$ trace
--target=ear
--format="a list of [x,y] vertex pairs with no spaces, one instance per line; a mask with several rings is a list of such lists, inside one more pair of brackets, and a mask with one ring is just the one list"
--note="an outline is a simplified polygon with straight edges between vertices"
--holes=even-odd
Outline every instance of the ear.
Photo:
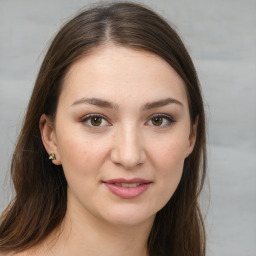
[[197,136],[197,130],[199,118],[199,116],[197,115],[193,124],[191,128],[191,129],[188,141],[188,146],[186,154],[186,157],[188,157],[192,152],[193,151]]
[[57,146],[56,134],[54,126],[52,122],[48,116],[44,114],[43,114],[40,119],[39,123],[39,127],[41,135],[41,138],[45,148],[49,155],[52,151],[55,155],[56,159],[51,161],[56,165],[60,165],[61,163],[61,161]]

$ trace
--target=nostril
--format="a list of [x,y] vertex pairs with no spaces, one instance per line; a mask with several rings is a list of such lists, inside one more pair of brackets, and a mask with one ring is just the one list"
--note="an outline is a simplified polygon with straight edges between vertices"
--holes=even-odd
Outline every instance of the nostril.
[[140,133],[141,132],[138,128],[134,123],[129,122],[127,125],[127,123],[119,126],[118,130],[116,130],[115,136],[112,142],[113,147],[111,151],[111,159],[113,163],[121,165],[127,169],[133,168],[144,163],[146,159],[146,155],[144,149],[143,138]]
[[121,165],[127,169],[130,169],[135,167],[144,163],[146,158],[145,153],[143,150],[129,151],[122,151],[119,149],[113,149],[111,153],[111,159],[113,163]]

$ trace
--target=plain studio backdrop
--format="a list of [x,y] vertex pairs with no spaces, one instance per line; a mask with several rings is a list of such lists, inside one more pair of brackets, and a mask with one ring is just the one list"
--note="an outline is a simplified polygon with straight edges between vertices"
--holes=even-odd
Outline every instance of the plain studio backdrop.
[[[149,1],[135,1],[148,5],[169,21],[179,33],[193,58],[201,83],[205,100],[208,120],[208,149],[209,155],[208,178],[210,182],[210,194],[207,187],[204,193],[204,207],[208,211],[206,222],[208,237],[207,256],[256,256],[256,250],[256,0],[250,0],[169,0]],[[9,179],[9,171],[10,159],[39,67],[45,54],[50,41],[56,33],[61,24],[70,18],[82,8],[96,2],[95,1],[45,0],[0,0],[0,175],[0,211],[4,209],[10,199],[12,191]],[[210,206],[206,203],[210,195]]]

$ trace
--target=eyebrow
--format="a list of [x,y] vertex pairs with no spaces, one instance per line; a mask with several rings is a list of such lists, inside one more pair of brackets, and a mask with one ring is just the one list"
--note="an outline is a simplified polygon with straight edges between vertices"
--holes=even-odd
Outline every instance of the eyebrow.
[[[119,106],[118,105],[108,101],[102,99],[96,98],[81,98],[73,103],[71,106],[77,105],[80,104],[89,104],[94,105],[100,107],[114,109],[118,110]],[[182,107],[183,107],[183,104],[179,101],[177,99],[171,98],[167,98],[165,99],[153,102],[146,103],[142,108],[143,111],[149,110],[155,108],[162,107],[171,104],[176,104]]]
[[118,109],[118,105],[102,99],[96,98],[82,98],[74,102],[71,106],[77,105],[80,104],[89,104],[94,105],[99,107],[115,109]]
[[182,107],[183,107],[183,104],[179,101],[177,99],[171,98],[167,98],[165,99],[149,103],[146,103],[143,107],[142,109],[145,110],[149,110],[155,108],[161,107],[171,104],[176,104]]

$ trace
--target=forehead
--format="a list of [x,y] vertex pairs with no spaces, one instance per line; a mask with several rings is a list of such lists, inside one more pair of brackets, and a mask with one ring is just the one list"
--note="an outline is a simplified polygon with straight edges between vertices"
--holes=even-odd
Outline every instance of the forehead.
[[88,55],[83,57],[71,66],[64,79],[61,97],[72,99],[84,96],[89,97],[101,97],[111,100],[115,99],[121,103],[124,101],[130,101],[130,104],[134,98],[134,103],[139,101],[148,100],[152,101],[158,98],[175,97],[186,105],[187,101],[185,85],[182,79],[168,63],[160,57],[154,54],[147,52],[124,47],[116,46],[102,46],[97,48]]

